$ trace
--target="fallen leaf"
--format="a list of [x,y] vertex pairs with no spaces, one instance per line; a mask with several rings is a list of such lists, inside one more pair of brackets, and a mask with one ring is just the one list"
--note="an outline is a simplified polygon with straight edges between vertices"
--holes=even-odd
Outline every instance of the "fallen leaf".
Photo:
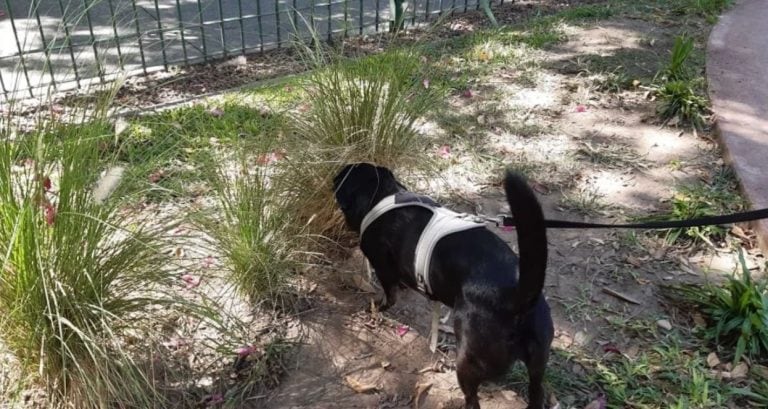
[[707,360],[707,365],[711,368],[713,368],[720,364],[720,360],[715,352],[711,352],[707,357],[706,362]]
[[749,371],[749,368],[747,364],[743,362],[741,362],[734,367],[731,372],[731,375],[733,379],[739,379],[746,378],[747,375]]
[[531,187],[537,192],[544,195],[548,195],[550,193],[550,189],[545,185],[538,182],[532,182]]
[[486,123],[486,119],[484,115],[479,115],[477,118],[477,120],[478,124],[483,125]]
[[374,391],[378,388],[374,385],[370,384],[364,384],[350,376],[345,377],[346,384],[357,393],[366,393]]
[[672,329],[672,325],[671,324],[668,320],[664,319],[661,319],[656,322],[659,327],[668,331]]
[[749,238],[742,228],[736,225],[733,225],[731,229],[731,233],[736,236],[745,240],[749,240]]
[[390,367],[391,367],[391,363],[388,361],[381,361],[380,365],[381,365],[382,368],[386,369]]
[[586,345],[590,338],[588,334],[584,331],[577,331],[575,335],[574,336],[574,342],[578,345],[582,345],[580,346]]
[[409,331],[410,329],[408,326],[404,325],[398,325],[396,328],[396,332],[398,336],[402,337],[406,335]]
[[414,407],[417,408],[419,407],[420,403],[421,396],[427,392],[432,386],[432,383],[418,383],[415,388],[416,390],[414,400]]
[[607,287],[605,287],[601,290],[605,293],[615,297],[622,300],[633,304],[639,305],[642,303],[636,299],[632,297]]
[[218,107],[214,107],[208,110],[209,114],[215,117],[221,117],[224,115],[224,111],[220,108]]
[[757,364],[752,366],[752,372],[762,379],[764,379],[768,380],[768,366],[758,365]]
[[606,409],[607,402],[606,401],[605,395],[603,393],[599,393],[596,399],[589,403],[584,409]]
[[629,255],[626,257],[626,261],[630,264],[635,267],[640,267],[642,264],[641,260],[631,255]]
[[128,129],[129,125],[129,124],[124,118],[120,117],[121,118],[117,118],[114,124],[114,130],[115,136],[117,136],[121,135],[124,131]]
[[504,398],[509,401],[513,401],[517,400],[518,395],[513,391],[508,390],[505,390],[501,391],[501,393]]

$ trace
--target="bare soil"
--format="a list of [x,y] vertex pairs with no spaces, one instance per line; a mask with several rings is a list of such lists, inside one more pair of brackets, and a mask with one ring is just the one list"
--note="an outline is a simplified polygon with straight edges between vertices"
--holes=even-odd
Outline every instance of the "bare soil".
[[[710,180],[723,163],[717,146],[708,132],[693,133],[690,129],[660,126],[643,85],[666,57],[673,35],[670,28],[644,20],[615,19],[588,26],[566,26],[568,40],[534,56],[539,63],[533,84],[517,82],[515,68],[500,67],[474,83],[472,96],[453,95],[450,102],[456,113],[444,113],[471,119],[463,124],[465,135],[456,135],[438,119],[424,127],[451,149],[448,155],[442,149],[443,178],[424,189],[459,209],[493,215],[507,211],[499,181],[501,165],[511,164],[527,171],[549,218],[619,222],[633,216],[649,215],[669,209],[668,200],[679,185]],[[314,308],[299,319],[306,336],[286,379],[264,402],[266,408],[459,408],[463,401],[454,375],[451,337],[443,332],[441,352],[430,354],[428,347],[430,313],[426,300],[409,291],[385,314],[371,313],[370,302],[378,296],[372,293],[361,254],[350,249],[350,257],[317,272]],[[631,356],[653,347],[641,327],[652,333],[667,333],[659,319],[668,321],[673,328],[689,325],[689,316],[678,316],[661,294],[663,284],[701,282],[735,270],[735,251],[725,243],[735,241],[749,250],[749,261],[756,272],[766,266],[748,230],[712,247],[708,245],[669,246],[658,235],[620,230],[549,230],[550,253],[546,292],[556,323],[555,349],[603,357],[607,346]],[[486,385],[480,398],[484,408],[525,408],[524,388],[501,384]],[[621,66],[642,83],[616,93],[599,91],[590,71]],[[553,389],[553,401],[589,402],[595,395],[563,396]],[[515,234],[490,227],[516,248]],[[586,376],[577,365],[573,365],[572,377]]]

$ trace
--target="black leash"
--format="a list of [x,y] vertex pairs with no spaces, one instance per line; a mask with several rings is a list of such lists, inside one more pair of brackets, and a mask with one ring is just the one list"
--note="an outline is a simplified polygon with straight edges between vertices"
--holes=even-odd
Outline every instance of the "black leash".
[[[641,229],[657,229],[682,228],[724,224],[752,221],[763,219],[768,219],[768,208],[758,210],[715,216],[709,216],[686,220],[657,221],[652,222],[625,224],[609,224],[578,222],[559,220],[545,220],[545,226],[548,228],[569,228],[573,229],[594,228],[618,228]],[[512,217],[501,215],[501,226],[516,226]]]

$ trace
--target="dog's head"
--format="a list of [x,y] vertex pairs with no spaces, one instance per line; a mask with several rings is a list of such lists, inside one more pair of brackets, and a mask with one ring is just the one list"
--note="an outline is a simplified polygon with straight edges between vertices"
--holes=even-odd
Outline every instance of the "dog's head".
[[333,185],[336,200],[343,213],[348,227],[354,231],[359,233],[363,218],[380,200],[389,195],[396,193],[405,189],[395,178],[393,174],[389,169],[367,163],[347,164],[334,178]]

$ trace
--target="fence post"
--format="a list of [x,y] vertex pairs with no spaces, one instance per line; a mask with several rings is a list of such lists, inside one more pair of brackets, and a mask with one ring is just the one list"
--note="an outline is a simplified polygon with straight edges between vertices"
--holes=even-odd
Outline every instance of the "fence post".
[[97,44],[94,33],[93,26],[90,13],[91,5],[87,0],[83,0],[83,5],[85,9],[85,14],[86,20],[88,24],[89,31],[94,57],[99,78],[102,83],[106,82],[105,81],[104,76],[104,71],[100,61]]
[[[390,27],[389,32],[393,33],[403,29],[404,25],[403,6],[403,0],[390,0],[390,14],[391,12],[390,21]],[[394,16],[394,19],[391,17]]]
[[179,27],[183,56],[185,65],[189,62],[187,50],[185,36],[185,32],[184,21],[180,4],[180,0],[176,0],[176,4],[177,14],[179,22]]
[[50,58],[50,54],[49,45],[46,39],[43,28],[39,12],[39,0],[34,0],[32,4],[37,23],[42,45],[44,51],[45,59],[45,64],[49,73],[51,80],[51,84],[55,92],[57,88],[55,76],[54,73]]
[[147,74],[147,66],[144,52],[143,47],[142,35],[140,25],[138,12],[137,7],[136,0],[132,0],[132,8],[134,20],[136,31],[137,39],[142,66],[142,69],[145,75]]
[[30,97],[34,97],[32,90],[32,86],[30,81],[25,59],[23,49],[19,40],[17,29],[15,24],[15,20],[11,6],[8,0],[5,0],[6,7],[11,24],[19,55],[21,67],[27,84],[28,90]]

